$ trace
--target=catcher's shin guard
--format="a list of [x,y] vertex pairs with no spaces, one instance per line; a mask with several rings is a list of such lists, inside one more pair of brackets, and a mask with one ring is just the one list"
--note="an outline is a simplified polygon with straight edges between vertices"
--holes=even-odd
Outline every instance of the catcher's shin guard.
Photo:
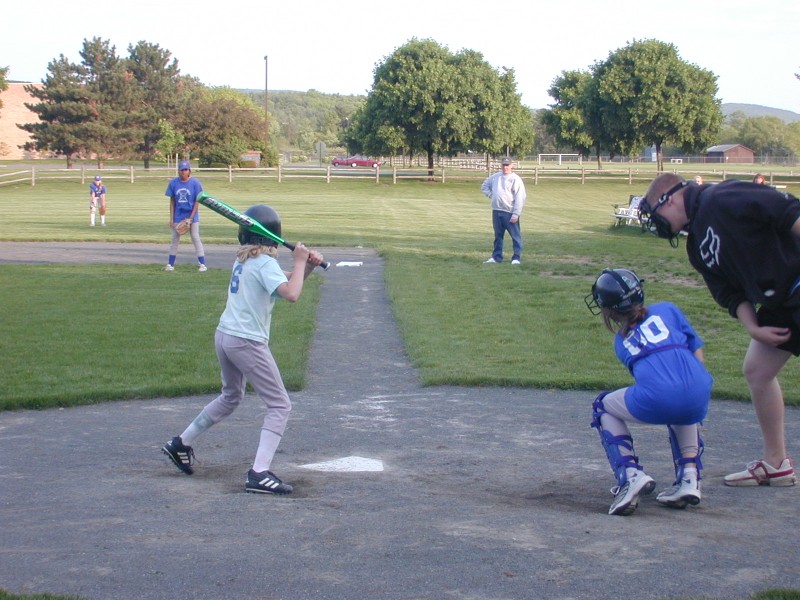
[[695,457],[689,458],[684,458],[682,454],[680,445],[674,430],[672,426],[668,425],[669,437],[673,458],[676,475],[676,481],[681,481],[685,466],[691,463],[695,463],[697,471],[697,480],[701,480],[701,473],[702,467],[701,456],[704,450],[704,443],[700,435],[700,427],[696,425],[697,437],[697,453]]
[[[607,413],[601,400],[611,392],[602,392],[597,396],[592,405],[593,413],[592,427],[598,429],[602,445],[606,453],[610,466],[621,488],[627,481],[627,468],[641,470],[637,457],[634,453],[633,439],[630,435],[614,436],[608,432],[603,430],[601,419],[602,415]],[[620,446],[630,452],[626,454],[621,453]]]

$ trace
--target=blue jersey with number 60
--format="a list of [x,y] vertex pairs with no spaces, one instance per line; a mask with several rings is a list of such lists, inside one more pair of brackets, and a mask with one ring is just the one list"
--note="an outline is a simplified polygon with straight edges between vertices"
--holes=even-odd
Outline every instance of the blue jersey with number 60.
[[694,355],[694,351],[702,347],[703,342],[678,307],[668,301],[647,306],[647,317],[624,335],[619,333],[615,336],[614,347],[618,358],[632,373],[635,383],[627,388],[625,395],[626,406],[633,416],[645,423],[685,425],[701,422],[707,414],[713,380],[701,361]]

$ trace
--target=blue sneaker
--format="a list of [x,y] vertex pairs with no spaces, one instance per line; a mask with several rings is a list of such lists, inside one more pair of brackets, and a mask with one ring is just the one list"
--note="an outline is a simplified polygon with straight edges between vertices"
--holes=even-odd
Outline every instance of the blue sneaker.
[[180,437],[176,436],[162,447],[162,452],[170,458],[177,468],[187,475],[193,474],[192,464],[194,459],[194,453],[192,447],[184,445]]
[[261,493],[267,493],[281,495],[285,495],[290,494],[293,490],[292,486],[283,482],[274,474],[270,471],[256,472],[251,468],[248,473],[245,488],[246,492]]

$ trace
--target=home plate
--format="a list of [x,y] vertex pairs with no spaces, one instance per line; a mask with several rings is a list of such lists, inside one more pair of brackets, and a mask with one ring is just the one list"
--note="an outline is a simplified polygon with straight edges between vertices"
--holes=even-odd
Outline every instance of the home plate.
[[335,472],[374,472],[383,471],[383,462],[379,460],[366,458],[355,456],[350,456],[328,461],[303,465],[299,467],[318,471]]

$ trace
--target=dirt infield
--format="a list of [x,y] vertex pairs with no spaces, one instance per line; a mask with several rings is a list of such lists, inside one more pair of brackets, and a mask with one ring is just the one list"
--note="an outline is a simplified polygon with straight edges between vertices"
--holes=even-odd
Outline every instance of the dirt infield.
[[[705,425],[703,502],[684,512],[661,507],[649,496],[631,518],[607,516],[613,480],[595,431],[590,428],[592,393],[510,388],[421,387],[407,358],[384,290],[382,260],[368,249],[325,249],[331,263],[363,263],[359,266],[334,266],[325,276],[307,390],[292,394],[294,409],[273,468],[297,490],[289,498],[244,494],[244,477],[256,449],[263,410],[257,398],[249,396],[237,412],[196,441],[197,468],[194,476],[183,476],[158,450],[187,424],[212,396],[118,402],[68,409],[0,413],[0,587],[16,593],[44,592],[79,595],[87,599],[460,599],[744,598],[765,588],[800,587],[797,534],[800,487],[739,489],[722,486],[722,476],[760,454],[760,436],[750,405],[715,400]],[[140,244],[0,244],[0,262],[134,262],[162,264],[167,246]],[[633,426],[639,456],[662,490],[674,477],[665,428]],[[210,267],[228,268],[232,246],[206,247]],[[800,433],[800,410],[787,410],[787,435],[792,446]],[[327,467],[318,463],[348,459]]]

